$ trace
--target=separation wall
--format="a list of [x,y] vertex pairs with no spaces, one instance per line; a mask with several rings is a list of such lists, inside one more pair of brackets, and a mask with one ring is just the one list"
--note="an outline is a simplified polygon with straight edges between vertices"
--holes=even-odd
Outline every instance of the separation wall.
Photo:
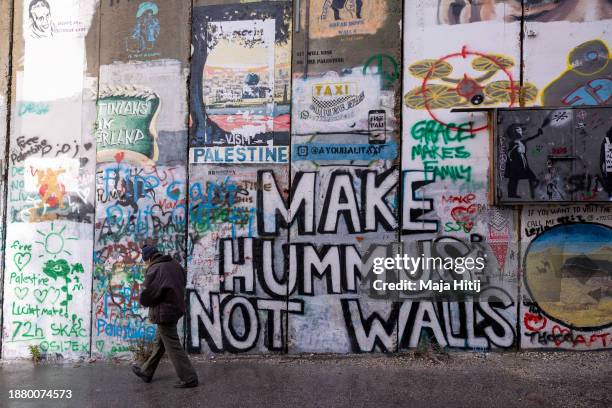
[[[0,289],[3,359],[28,357],[30,346],[38,346],[46,358],[125,357],[154,340],[156,330],[138,300],[146,269],[140,258],[140,245],[151,242],[183,263],[188,273],[187,313],[180,325],[187,350],[192,353],[318,353],[401,352],[427,342],[464,350],[547,349],[590,350],[610,348],[612,237],[612,207],[600,201],[612,195],[612,169],[605,160],[612,147],[602,137],[612,126],[606,110],[575,109],[573,156],[559,135],[568,111],[558,108],[545,123],[519,119],[509,125],[543,137],[523,142],[534,177],[518,174],[509,164],[512,146],[503,139],[500,169],[493,168],[494,145],[484,112],[450,112],[453,108],[610,106],[612,89],[609,43],[612,7],[606,0],[528,3],[493,0],[354,1],[116,0],[20,0],[0,5],[0,141],[4,216]],[[370,272],[374,257],[397,256],[484,257],[483,292],[478,302],[435,298],[435,290],[418,293],[372,291],[373,280],[414,279],[398,270],[378,276]],[[545,200],[570,192],[581,204],[491,206],[495,177],[509,195]],[[453,270],[421,268],[420,279],[445,280]]]

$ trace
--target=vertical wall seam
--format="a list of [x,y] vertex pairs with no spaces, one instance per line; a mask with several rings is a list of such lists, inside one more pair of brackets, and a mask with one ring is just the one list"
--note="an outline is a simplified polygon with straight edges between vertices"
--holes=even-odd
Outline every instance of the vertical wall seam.
[[[5,149],[4,162],[2,166],[2,179],[3,185],[2,192],[3,196],[2,211],[2,220],[4,225],[1,236],[2,257],[0,261],[0,290],[3,294],[0,297],[0,333],[2,333],[4,318],[3,306],[4,302],[4,278],[6,250],[6,239],[8,220],[7,216],[8,200],[8,185],[9,163],[9,152],[11,127],[12,103],[13,91],[12,93],[13,79],[13,53],[14,37],[13,33],[14,27],[14,3],[12,0],[8,5],[9,11],[8,20],[9,18],[8,37],[9,43],[7,69],[7,79],[6,88],[7,92],[6,103],[6,118]],[[0,334],[0,360],[2,357],[2,337]]]
[[310,8],[310,0],[306,0],[305,2],[304,31],[304,54],[303,56],[304,60],[304,64],[303,77],[305,80],[308,76],[308,67],[309,61],[308,63],[309,40],[309,30]]
[[[187,138],[186,148],[185,179],[185,231],[184,235],[185,239],[185,272],[187,278],[189,275],[188,262],[189,252],[189,244],[190,240],[189,231],[190,197],[190,144],[191,130],[189,124],[189,120],[191,113],[191,62],[192,58],[191,47],[193,39],[193,0],[190,0],[188,19],[189,28],[188,33],[188,49],[189,49],[187,61],[187,76],[185,84],[187,88],[187,114],[186,118]],[[187,349],[187,325],[191,321],[186,317],[191,313],[187,306],[186,311],[183,321],[183,349]],[[185,305],[189,306],[189,296],[185,290]]]
[[[521,227],[521,217],[523,206],[521,205],[513,208],[514,215],[516,219],[517,265],[517,290],[516,313],[516,333],[515,337],[516,341],[515,350],[520,351],[521,333],[520,319],[521,303],[521,297],[523,272],[522,263],[522,250]],[[524,52],[526,23],[525,18],[525,10],[526,6],[524,0],[521,0],[521,18],[519,40],[520,49],[519,54],[520,63],[519,68],[519,106],[524,107],[524,95],[523,90],[524,82],[525,60],[525,50]]]
[[[92,246],[92,255],[91,259],[92,265],[92,270],[90,294],[91,299],[90,304],[90,328],[89,332],[90,336],[89,354],[90,358],[92,357],[93,343],[93,324],[94,318],[93,314],[94,306],[94,278],[96,271],[95,255],[96,233],[95,229],[96,221],[96,208],[97,196],[96,191],[97,157],[97,143],[95,143],[94,154],[94,178],[93,182],[94,188],[94,198],[93,196],[94,205],[92,231],[93,235]],[[98,0],[98,50],[97,54],[98,74],[96,82],[95,109],[96,119],[95,123],[97,127],[98,113],[97,104],[100,91],[101,51],[102,27],[102,0]]]
[[524,53],[525,31],[526,27],[525,14],[525,2],[526,1],[522,0],[521,5],[521,18],[519,40],[519,44],[520,48],[519,52],[520,56],[519,75],[519,105],[524,108],[524,98],[523,94],[524,78],[524,71],[525,67],[524,60]]
[[[294,53],[296,49],[294,38],[294,33],[300,32],[301,16],[300,10],[301,4],[301,0],[297,0],[292,2],[293,9],[291,10],[292,20],[292,24],[289,37],[291,52],[290,51],[291,58],[289,78],[290,103],[289,104],[289,135],[288,158],[288,202],[291,203],[292,189],[292,147],[293,139],[292,128],[293,100],[293,93]],[[286,289],[285,306],[286,308],[285,321],[282,320],[282,312],[281,315],[281,324],[283,328],[281,339],[282,345],[282,353],[289,354],[289,321],[290,317],[289,308],[290,293],[289,288],[289,282],[290,264],[287,260],[290,252],[282,251],[283,263],[283,272],[287,282]],[[291,239],[291,226],[288,226],[286,233],[287,245],[288,251],[290,251]],[[305,28],[303,34],[306,38],[309,32]],[[261,189],[264,187],[258,185],[256,189]]]
[[[400,78],[397,79],[400,81],[399,90],[400,93],[399,98],[395,97],[395,102],[399,104],[399,125],[398,156],[399,160],[398,169],[398,184],[396,202],[397,219],[399,224],[397,230],[398,249],[402,255],[404,250],[402,240],[403,210],[402,212],[403,198],[403,173],[402,169],[403,153],[403,112],[404,78],[403,71],[405,42],[404,21],[404,1],[401,1],[400,8],[400,20],[399,24],[400,38],[399,66]],[[395,351],[396,353],[400,351],[399,319],[396,320],[396,340]],[[396,277],[399,279],[399,275]]]

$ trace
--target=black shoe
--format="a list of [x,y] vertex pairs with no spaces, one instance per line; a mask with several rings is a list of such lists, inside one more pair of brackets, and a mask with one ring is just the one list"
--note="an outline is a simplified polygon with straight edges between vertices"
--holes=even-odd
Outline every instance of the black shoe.
[[152,377],[148,376],[147,376],[142,372],[140,367],[136,365],[132,365],[132,367],[131,367],[134,374],[142,379],[145,383],[149,383],[152,381]]
[[180,381],[174,384],[174,387],[177,388],[190,388],[197,387],[198,385],[198,380],[194,380],[192,381],[186,382],[184,381]]

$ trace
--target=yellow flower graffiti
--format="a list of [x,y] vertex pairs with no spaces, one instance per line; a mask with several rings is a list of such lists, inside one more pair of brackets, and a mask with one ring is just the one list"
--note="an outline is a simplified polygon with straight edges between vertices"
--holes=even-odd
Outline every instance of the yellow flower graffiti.
[[515,65],[512,57],[496,54],[485,54],[469,51],[464,47],[460,53],[453,54],[437,59],[426,59],[415,62],[408,67],[409,72],[415,77],[423,80],[421,85],[410,90],[404,97],[404,103],[411,109],[447,109],[455,107],[473,106],[482,105],[489,106],[501,104],[508,105],[518,105],[520,99],[523,104],[533,103],[536,99],[538,91],[532,83],[526,83],[521,87],[518,81],[513,80],[510,70]]

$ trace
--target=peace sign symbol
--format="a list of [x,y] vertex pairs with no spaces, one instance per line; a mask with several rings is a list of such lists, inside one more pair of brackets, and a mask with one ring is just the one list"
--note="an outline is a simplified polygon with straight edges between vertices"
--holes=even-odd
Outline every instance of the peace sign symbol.
[[[363,70],[363,74],[366,74],[368,70],[371,66],[375,65],[377,69],[376,74],[381,75],[385,81],[387,85],[391,85],[397,80],[399,79],[399,66],[395,59],[391,56],[387,54],[376,54],[369,58],[364,65]],[[386,70],[386,68],[390,68],[390,70]]]

